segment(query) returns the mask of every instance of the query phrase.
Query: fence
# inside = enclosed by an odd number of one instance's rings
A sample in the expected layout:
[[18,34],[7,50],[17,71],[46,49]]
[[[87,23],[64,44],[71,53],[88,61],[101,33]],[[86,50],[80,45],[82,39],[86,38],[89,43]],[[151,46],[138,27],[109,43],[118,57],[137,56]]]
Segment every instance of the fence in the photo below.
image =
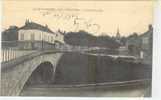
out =
[[4,62],[9,61],[16,58],[26,55],[27,55],[31,53],[36,52],[33,50],[17,50],[13,49],[9,48],[11,49],[2,49],[1,52],[1,62]]

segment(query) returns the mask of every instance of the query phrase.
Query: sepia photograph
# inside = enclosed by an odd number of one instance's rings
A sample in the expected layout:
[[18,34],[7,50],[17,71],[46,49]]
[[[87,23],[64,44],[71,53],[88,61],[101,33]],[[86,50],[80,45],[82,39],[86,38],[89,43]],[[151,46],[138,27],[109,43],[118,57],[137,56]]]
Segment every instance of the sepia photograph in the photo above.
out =
[[2,20],[1,43],[1,88],[0,86],[1,96],[38,97],[38,96],[53,97],[152,97],[152,82],[153,32],[153,20],[154,0],[100,0],[75,0],[28,0],[3,0],[2,5]]

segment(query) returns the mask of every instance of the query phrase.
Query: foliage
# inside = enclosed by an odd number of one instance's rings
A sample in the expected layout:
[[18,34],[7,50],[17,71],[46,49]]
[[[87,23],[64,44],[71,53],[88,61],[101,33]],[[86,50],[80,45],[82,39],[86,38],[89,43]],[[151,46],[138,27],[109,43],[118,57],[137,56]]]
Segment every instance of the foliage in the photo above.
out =
[[69,32],[65,35],[64,39],[67,44],[78,46],[90,46],[88,47],[95,46],[101,47],[114,48],[118,48],[120,44],[118,43],[113,39],[109,36],[94,36],[87,32],[80,30],[82,31],[76,32]]

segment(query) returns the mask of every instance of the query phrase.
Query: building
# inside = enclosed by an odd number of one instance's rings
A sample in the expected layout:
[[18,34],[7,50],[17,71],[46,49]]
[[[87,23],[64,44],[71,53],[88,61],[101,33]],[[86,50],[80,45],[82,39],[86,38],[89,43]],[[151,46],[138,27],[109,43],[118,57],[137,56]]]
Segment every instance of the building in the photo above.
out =
[[119,31],[119,27],[117,30],[116,37],[116,42],[121,43],[121,36]]
[[142,41],[142,50],[149,52],[147,51],[152,50],[152,41],[153,29],[152,25],[149,25],[149,27],[148,31],[147,31],[140,36]]
[[140,34],[141,42],[141,47],[142,57],[145,63],[152,63],[152,48],[153,34],[153,29],[152,25],[149,25],[148,31],[147,31],[141,35]]
[[[58,31],[56,32],[51,31],[46,24],[45,26],[35,23],[36,22],[31,22],[28,20],[26,20],[25,25],[21,27],[17,30],[16,35],[14,40],[19,42],[17,42],[18,44],[18,48],[23,49],[46,49],[53,48],[57,45],[59,44],[63,44],[64,42],[64,35]],[[7,35],[15,35],[11,33],[12,34],[4,34],[2,37],[2,38],[6,36]],[[5,39],[5,41],[12,41],[9,39]]]
[[144,60],[145,63],[145,60],[147,64],[147,62],[151,62],[152,60],[152,41],[153,29],[152,25],[149,25],[149,26],[148,30],[140,35],[139,35],[136,33],[134,33],[128,37],[126,42],[126,46],[128,49],[129,55],[131,55],[139,57]]
[[139,57],[140,56],[141,44],[141,39],[137,33],[133,33],[132,35],[128,36],[126,43],[126,47],[128,48],[128,54],[134,56]]
[[17,47],[18,33],[19,28],[16,26],[10,26],[9,28],[2,32],[2,42],[1,40],[2,44],[2,48],[4,48],[13,47],[11,48]]

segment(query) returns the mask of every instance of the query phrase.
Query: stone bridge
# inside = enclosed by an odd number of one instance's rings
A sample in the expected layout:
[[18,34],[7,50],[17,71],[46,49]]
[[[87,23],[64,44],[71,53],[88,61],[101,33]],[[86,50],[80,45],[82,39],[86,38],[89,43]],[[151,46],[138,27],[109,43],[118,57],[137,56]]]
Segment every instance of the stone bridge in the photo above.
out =
[[[16,96],[20,94],[21,90],[22,90],[32,74],[33,74],[35,70],[43,69],[44,72],[40,72],[41,70],[39,71],[39,75],[37,76],[43,75],[44,79],[46,79],[48,80],[44,80],[45,81],[49,81],[54,80],[54,75],[56,68],[56,66],[63,53],[59,52],[47,51],[46,52],[38,51],[38,52],[27,55],[23,57],[18,58],[14,60],[4,63],[1,64],[1,95],[4,96]],[[43,80],[43,79],[41,79],[40,82],[43,82]],[[37,79],[39,78],[34,78]],[[51,77],[48,77],[49,76]]]
[[[53,85],[52,85],[55,80],[55,71],[60,69],[56,69],[58,63],[60,59],[65,52],[70,52],[74,53],[71,51],[63,51],[57,50],[59,51],[38,51],[30,53],[30,54],[19,57],[6,62],[2,62],[1,67],[1,88],[0,86],[1,91],[2,92],[0,92],[2,96],[16,96],[20,95],[21,92],[22,94],[22,90],[24,90],[26,86],[30,85],[37,86],[37,82],[40,86],[47,83],[48,87],[44,89],[47,89],[45,90],[51,89],[50,86],[53,87]],[[139,80],[121,81],[123,82],[118,81],[114,82],[101,83],[85,84],[71,85],[65,86],[65,89],[61,84],[60,90],[66,94],[67,92],[63,91],[67,88],[70,88],[66,90],[69,92],[71,91],[68,91],[76,88],[76,89],[81,90],[79,91],[77,91],[79,95],[81,91],[82,90],[84,94],[84,92],[98,88],[103,89],[103,92],[106,87],[107,91],[108,91],[109,87],[128,86],[134,86],[138,85],[143,86],[143,90],[144,89],[144,87],[146,92],[146,88],[150,86],[149,84],[151,84],[151,80],[146,78],[144,75],[143,78]],[[140,64],[136,71],[132,70],[131,72],[135,73],[139,73],[139,77],[143,75],[142,72],[143,71],[147,72],[146,71],[151,70],[148,66],[144,68]],[[57,92],[57,88],[59,88],[60,87],[56,85],[55,87],[57,87],[56,89],[56,91],[54,87],[52,92],[50,93]],[[95,56],[99,56],[97,55],[89,54],[83,53],[83,54]],[[138,68],[142,68],[144,70],[138,72],[138,69]],[[149,72],[148,77],[151,76]],[[87,88],[87,90],[84,90],[84,88]],[[104,55],[98,55],[101,56],[106,56]],[[126,93],[129,93],[129,90],[127,90],[128,92]],[[53,94],[51,95],[55,95],[57,94]],[[148,91],[150,90],[149,88]]]

